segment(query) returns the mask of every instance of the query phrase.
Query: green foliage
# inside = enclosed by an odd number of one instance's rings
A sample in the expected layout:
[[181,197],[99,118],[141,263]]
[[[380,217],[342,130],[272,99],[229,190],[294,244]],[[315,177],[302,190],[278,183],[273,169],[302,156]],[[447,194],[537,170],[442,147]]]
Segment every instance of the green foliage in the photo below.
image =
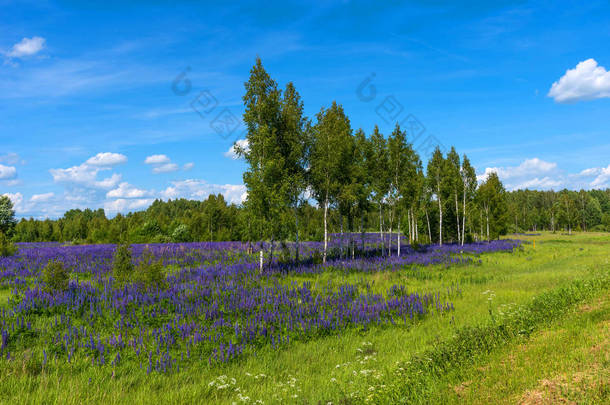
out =
[[16,223],[15,216],[15,212],[13,208],[13,204],[9,197],[5,195],[0,195],[0,232],[6,234],[11,235],[13,229]]
[[6,257],[14,255],[17,251],[17,247],[8,239],[4,233],[0,231],[0,257]]
[[134,271],[133,282],[137,283],[145,288],[155,288],[162,289],[166,287],[167,283],[166,277],[161,259],[156,259],[150,250],[146,248],[141,257],[139,262]]
[[181,224],[176,227],[172,233],[172,240],[175,242],[186,242],[190,240],[190,234],[188,226],[184,224]]
[[46,288],[49,292],[58,291],[65,291],[68,289],[70,276],[70,271],[62,262],[53,260],[49,261],[42,271],[42,280],[44,283]]
[[134,266],[132,262],[132,257],[129,244],[123,242],[118,244],[114,255],[112,271],[115,284],[119,287],[123,287],[129,283],[134,281]]
[[486,180],[480,185],[477,198],[485,218],[485,233],[488,240],[497,238],[501,235],[506,234],[508,227],[508,209],[506,199],[506,192],[496,172],[492,172],[488,176]]

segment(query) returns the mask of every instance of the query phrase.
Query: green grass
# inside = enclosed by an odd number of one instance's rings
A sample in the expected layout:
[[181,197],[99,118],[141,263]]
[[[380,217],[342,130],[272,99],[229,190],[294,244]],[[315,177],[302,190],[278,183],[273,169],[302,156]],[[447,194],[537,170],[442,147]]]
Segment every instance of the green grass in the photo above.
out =
[[[148,374],[136,364],[124,364],[119,367],[92,367],[85,361],[51,363],[41,372],[35,356],[28,352],[15,354],[10,362],[0,360],[0,402],[45,403],[253,403],[259,400],[265,403],[359,403],[369,400],[388,404],[391,397],[378,392],[402,393],[404,377],[401,373],[407,363],[450,342],[467,328],[493,325],[515,309],[530,304],[535,297],[555,292],[580,280],[600,279],[610,270],[610,234],[580,234],[571,236],[545,234],[541,236],[524,238],[535,242],[520,252],[483,255],[481,264],[455,267],[432,267],[394,272],[346,275],[330,272],[318,275],[281,278],[284,283],[310,281],[319,287],[344,283],[369,283],[375,291],[386,291],[392,284],[404,284],[410,291],[427,292],[442,291],[458,285],[462,292],[451,297],[456,311],[429,317],[413,325],[372,328],[366,331],[354,329],[306,342],[295,342],[281,351],[264,349],[225,365],[196,364],[184,371],[168,375]],[[608,360],[598,361],[584,352],[600,343],[602,352],[608,354],[608,300],[598,299],[609,294],[607,287],[579,298],[595,309],[585,312],[568,302],[561,312],[549,310],[550,317],[536,324],[530,338],[519,333],[504,340],[490,351],[446,367],[445,374],[425,379],[425,388],[416,399],[420,402],[476,403],[517,402],[555,385],[565,398],[592,402],[607,395],[608,387],[598,381],[607,381]],[[0,290],[0,305],[6,305],[9,290]],[[593,393],[583,392],[578,384],[594,387]],[[573,383],[575,376],[581,378],[580,383]]]

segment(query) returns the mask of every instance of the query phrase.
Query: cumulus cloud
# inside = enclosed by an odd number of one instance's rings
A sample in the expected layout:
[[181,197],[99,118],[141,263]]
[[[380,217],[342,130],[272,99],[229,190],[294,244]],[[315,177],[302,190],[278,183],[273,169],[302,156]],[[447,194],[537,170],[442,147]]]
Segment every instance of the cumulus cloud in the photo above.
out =
[[171,161],[169,157],[163,154],[158,154],[160,155],[153,155],[146,157],[145,161],[143,162],[146,164],[152,165],[163,164],[169,163]]
[[88,159],[85,163],[91,166],[106,167],[110,167],[125,163],[128,159],[125,155],[117,153],[103,152],[96,155]]
[[99,180],[97,177],[98,173],[103,170],[97,167],[92,167],[86,164],[81,164],[81,165],[63,169],[51,169],[49,170],[55,182],[80,186],[88,188],[105,189],[109,189],[115,187],[120,181],[122,177],[120,174],[113,174],[109,177]]
[[106,212],[113,213],[130,211],[135,210],[141,210],[147,208],[155,199],[121,199],[123,198],[110,201],[106,201],[104,204],[104,209]]
[[16,178],[17,176],[17,171],[15,167],[13,166],[6,166],[2,164],[0,164],[0,180],[11,180]]
[[[174,172],[180,170],[180,166],[177,164],[172,162],[170,158],[166,155],[162,154],[148,156],[143,163],[153,166],[152,171],[153,174],[157,174]],[[195,164],[191,162],[183,165],[183,170],[187,171],[192,169]]]
[[177,164],[173,163],[165,163],[167,164],[160,165],[153,168],[152,171],[155,174],[173,172],[179,170],[179,166]]
[[31,38],[24,38],[19,42],[13,45],[12,49],[8,53],[7,51],[7,56],[13,58],[21,58],[27,56],[31,56],[36,54],[42,50],[45,46],[46,41],[43,37],[35,36]]
[[51,200],[55,195],[53,192],[48,192],[50,193],[36,194],[32,195],[31,199],[30,197],[30,202],[38,203],[43,202],[47,202]]
[[482,174],[476,175],[479,182],[484,181],[490,173],[496,172],[508,190],[526,189],[549,190],[557,190],[565,188],[578,190],[579,189],[606,188],[610,187],[610,164],[607,168],[601,167],[596,167],[584,169],[577,173],[569,173],[559,168],[556,163],[546,161],[536,158],[528,159],[516,166],[498,167],[487,167]]
[[133,186],[126,182],[123,182],[119,184],[118,188],[108,191],[106,195],[107,198],[118,198],[127,199],[140,198],[148,196],[150,192],[146,190],[137,188]]
[[165,199],[171,199],[182,198],[202,200],[206,198],[211,194],[222,194],[228,202],[238,204],[242,203],[246,199],[247,195],[245,185],[223,184],[225,185],[211,184],[203,180],[194,179],[179,181],[173,181],[171,186],[161,192],[161,197]]
[[594,172],[596,177],[590,183],[593,188],[610,188],[610,164],[608,167],[602,168],[598,168]]
[[553,98],[557,103],[566,103],[590,100],[610,97],[610,73],[603,67],[598,65],[597,61],[591,58],[581,62],[573,69],[568,69],[564,75],[557,81],[553,83],[549,92],[548,96]]
[[236,160],[240,158],[238,154],[237,153],[237,148],[241,149],[245,151],[249,151],[249,144],[247,139],[240,139],[235,142],[235,144],[230,147],[229,150],[224,153],[224,156],[232,159]]
[[[485,180],[491,172],[495,172],[504,181],[518,182],[521,180],[527,179],[534,180],[532,177],[536,178],[540,176],[546,178],[548,174],[553,173],[557,168],[557,163],[547,162],[538,158],[534,158],[532,159],[527,159],[517,166],[507,167],[490,167],[485,169],[484,173],[477,176],[477,179],[481,182]],[[546,181],[539,180],[541,183]]]

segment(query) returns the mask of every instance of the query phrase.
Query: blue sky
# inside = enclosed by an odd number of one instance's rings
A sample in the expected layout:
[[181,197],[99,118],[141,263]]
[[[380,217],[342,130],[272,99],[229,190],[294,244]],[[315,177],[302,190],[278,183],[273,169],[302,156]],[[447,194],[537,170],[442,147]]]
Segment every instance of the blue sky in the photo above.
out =
[[230,201],[239,202],[244,195],[242,180],[243,162],[230,157],[231,144],[244,136],[241,122],[243,85],[258,54],[267,70],[282,87],[292,80],[305,101],[306,113],[311,116],[335,99],[344,106],[354,128],[362,127],[368,134],[377,123],[387,135],[396,120],[409,123],[410,135],[420,153],[425,156],[434,142],[468,155],[481,176],[495,169],[509,189],[524,187],[543,189],[610,187],[610,59],[610,4],[606,1],[462,1],[365,2],[349,1],[335,2],[267,3],[184,2],[177,6],[172,2],[106,1],[97,5],[80,2],[0,2],[0,194],[8,194],[16,205],[18,216],[55,217],[72,208],[106,208],[108,215],[146,207],[155,198],[204,198],[211,192],[222,192]]

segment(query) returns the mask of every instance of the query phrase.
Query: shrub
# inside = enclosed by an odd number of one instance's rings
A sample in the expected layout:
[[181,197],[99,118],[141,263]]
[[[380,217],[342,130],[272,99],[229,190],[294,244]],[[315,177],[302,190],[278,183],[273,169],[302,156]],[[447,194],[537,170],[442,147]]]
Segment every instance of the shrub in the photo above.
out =
[[139,262],[135,272],[135,281],[139,284],[146,288],[151,287],[162,289],[166,286],[166,278],[162,262],[160,259],[156,259],[150,250],[146,248],[143,253],[140,262]]
[[69,271],[62,262],[53,260],[47,263],[42,272],[42,279],[44,283],[47,290],[51,292],[54,291],[67,291],[69,284],[69,277],[70,279]]
[[112,269],[114,280],[117,286],[122,287],[129,283],[131,281],[133,281],[134,266],[133,266],[131,253],[129,246],[126,242],[122,242],[117,245],[113,260],[113,267]]
[[0,257],[6,257],[14,255],[16,253],[17,249],[13,243],[5,236],[5,234],[0,231]]
[[183,224],[179,224],[174,230],[172,234],[172,238],[174,242],[188,242],[190,239],[190,232],[188,226],[187,226]]

